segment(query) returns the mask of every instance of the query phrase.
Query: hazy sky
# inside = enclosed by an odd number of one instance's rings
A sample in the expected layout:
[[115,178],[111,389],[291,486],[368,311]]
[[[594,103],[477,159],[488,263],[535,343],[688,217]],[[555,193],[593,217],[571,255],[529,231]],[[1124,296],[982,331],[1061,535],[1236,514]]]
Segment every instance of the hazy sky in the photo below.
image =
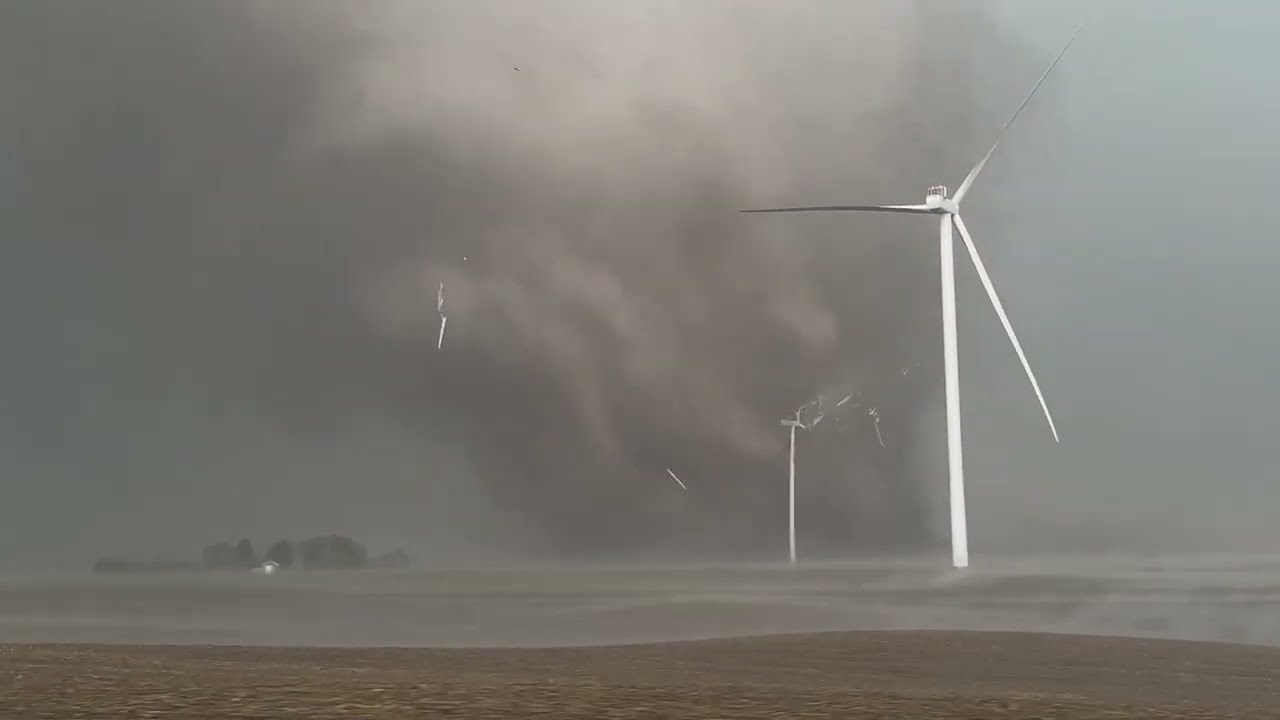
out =
[[[1264,90],[1265,76],[1280,64],[1276,25],[1280,9],[1269,3],[1124,2],[1100,4],[1038,106],[1032,105],[965,208],[968,225],[989,256],[988,263],[1052,405],[1064,441],[1058,448],[1047,443],[1031,397],[1015,376],[1017,359],[1001,344],[999,323],[981,304],[981,288],[971,273],[964,275],[962,365],[975,536],[999,547],[1040,535],[1052,546],[1094,530],[1096,544],[1203,549],[1238,546],[1270,551],[1280,539],[1273,521],[1280,502],[1269,439],[1278,423],[1274,368],[1280,349],[1267,220],[1249,206],[1273,173],[1280,151],[1273,129],[1280,114],[1280,100]],[[1028,54],[1051,55],[1072,12],[1041,3],[990,5]],[[1009,101],[986,106],[997,123]],[[990,102],[1017,93],[992,89]]]
[[[549,552],[781,552],[786,442],[777,418],[815,394],[860,389],[883,415],[883,450],[866,415],[829,420],[802,440],[801,540],[824,552],[902,548],[935,541],[945,512],[935,229],[923,218],[739,216],[737,207],[798,202],[916,202],[931,183],[956,186],[1083,15],[1076,2],[547,3],[18,1],[0,8],[0,234],[4,239],[3,450],[0,460],[0,565],[83,561],[103,553],[192,553],[210,539],[338,531],[438,558]],[[1246,207],[1275,163],[1278,103],[1263,87],[1277,63],[1278,10],[1265,3],[1104,3],[992,161],[965,205],[967,219],[1054,411],[1064,441],[1056,447],[971,268],[959,254],[962,389],[974,554],[1034,547],[1135,549],[1163,543],[1268,548],[1271,404],[1274,329],[1264,215]],[[443,280],[450,319],[443,352],[436,352],[435,288]],[[684,493],[664,474],[669,466],[690,486]]]

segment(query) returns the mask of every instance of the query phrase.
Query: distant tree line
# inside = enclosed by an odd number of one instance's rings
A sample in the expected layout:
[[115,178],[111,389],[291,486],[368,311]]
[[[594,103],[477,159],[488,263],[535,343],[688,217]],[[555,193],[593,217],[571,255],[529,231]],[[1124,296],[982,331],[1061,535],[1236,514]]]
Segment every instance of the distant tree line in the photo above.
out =
[[93,569],[98,572],[160,572],[249,570],[270,561],[284,569],[297,567],[303,569],[357,569],[369,567],[406,567],[409,563],[408,555],[400,548],[382,555],[371,557],[364,545],[347,536],[332,534],[309,538],[296,543],[285,538],[273,543],[260,557],[249,539],[243,538],[236,542],[221,541],[208,545],[202,550],[199,562],[142,562],[111,558],[103,558],[95,562]]
[[341,535],[323,535],[296,542],[283,538],[270,546],[260,558],[249,539],[241,539],[238,543],[220,542],[207,546],[202,553],[202,564],[208,570],[221,570],[249,569],[270,560],[283,568],[300,567],[304,569],[357,569],[367,566],[369,556],[365,546],[349,537]]
[[117,558],[101,558],[94,563],[93,568],[94,572],[113,573],[174,572],[188,572],[197,571],[201,569],[200,563],[186,561],[145,561]]

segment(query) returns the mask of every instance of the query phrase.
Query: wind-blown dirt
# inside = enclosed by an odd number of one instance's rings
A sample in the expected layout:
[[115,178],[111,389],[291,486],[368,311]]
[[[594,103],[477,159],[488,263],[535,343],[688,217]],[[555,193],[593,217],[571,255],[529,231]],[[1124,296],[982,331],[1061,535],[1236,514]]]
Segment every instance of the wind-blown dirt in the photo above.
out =
[[0,578],[0,643],[397,647],[544,647],[593,646],[851,630],[983,630],[1131,636],[1280,645],[1280,560],[1274,557],[1113,560],[1033,557],[1014,561],[983,558],[983,565],[957,574],[931,559],[807,565],[723,565],[505,568],[499,569],[281,573],[271,577],[234,573]]
[[507,718],[979,718],[1149,718],[1274,717],[1280,710],[1280,649],[1244,645],[1043,634],[921,631],[840,633],[596,648],[456,650],[44,645],[0,647],[0,717],[57,718],[178,716],[192,718],[389,718],[428,717]]

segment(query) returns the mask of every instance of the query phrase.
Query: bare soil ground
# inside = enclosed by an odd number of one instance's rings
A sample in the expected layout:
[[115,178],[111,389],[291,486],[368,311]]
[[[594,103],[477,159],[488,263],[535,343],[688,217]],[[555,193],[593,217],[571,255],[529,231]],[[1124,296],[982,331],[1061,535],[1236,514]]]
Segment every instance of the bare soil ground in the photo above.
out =
[[26,720],[86,718],[450,718],[722,718],[740,720],[763,718],[1280,718],[1280,648],[1156,640],[1038,634],[929,631],[833,633],[615,647],[499,650],[343,649],[225,647],[17,645],[0,646],[0,717]]

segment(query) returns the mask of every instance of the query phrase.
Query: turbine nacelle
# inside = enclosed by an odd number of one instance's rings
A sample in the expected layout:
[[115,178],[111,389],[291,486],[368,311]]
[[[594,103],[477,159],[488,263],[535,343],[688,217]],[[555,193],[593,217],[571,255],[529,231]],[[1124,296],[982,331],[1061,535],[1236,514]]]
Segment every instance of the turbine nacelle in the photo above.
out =
[[924,206],[929,210],[933,212],[954,214],[958,212],[958,205],[956,200],[947,197],[947,190],[946,186],[934,186],[929,189],[926,196]]
[[931,209],[941,208],[944,201],[947,197],[947,190],[946,186],[934,186],[929,189],[925,199],[925,205]]

